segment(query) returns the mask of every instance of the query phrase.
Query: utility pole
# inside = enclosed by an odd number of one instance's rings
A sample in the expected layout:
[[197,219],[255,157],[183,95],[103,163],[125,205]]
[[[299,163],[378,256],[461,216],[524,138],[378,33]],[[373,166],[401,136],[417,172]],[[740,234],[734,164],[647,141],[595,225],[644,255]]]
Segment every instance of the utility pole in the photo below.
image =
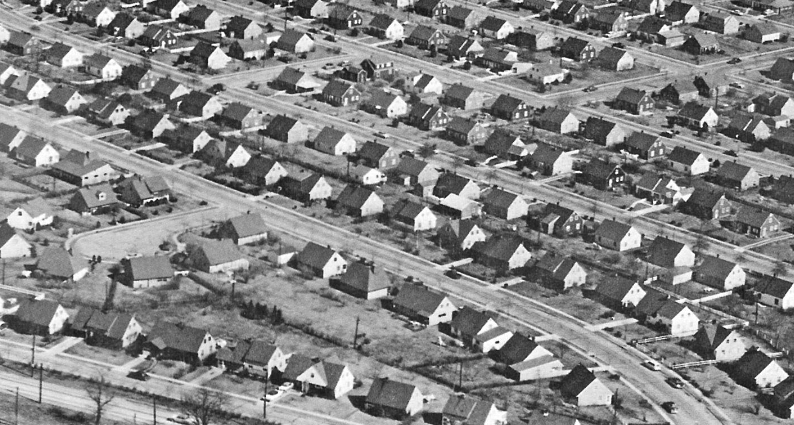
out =
[[43,364],[39,364],[39,398],[38,400],[39,404],[42,404],[43,376]]
[[266,399],[268,391],[269,371],[266,371],[265,378],[265,384],[264,382],[265,388],[265,394],[263,398],[263,419],[267,419],[267,399]]
[[462,391],[462,386],[463,366],[463,360],[461,360],[459,364],[459,374],[458,391]]
[[358,317],[357,315],[356,320],[355,330],[353,344],[353,348],[356,349],[357,345],[358,331],[360,319],[359,315]]
[[31,350],[31,359],[30,363],[31,367],[31,377],[35,376],[34,375],[35,369],[35,354],[36,336],[37,335],[33,334]]
[[5,268],[6,264],[5,259],[2,259],[2,284],[5,285]]
[[15,405],[15,418],[14,425],[18,425],[19,409],[19,390],[18,386],[16,390]]
[[156,395],[153,395],[153,425],[157,425],[157,412]]

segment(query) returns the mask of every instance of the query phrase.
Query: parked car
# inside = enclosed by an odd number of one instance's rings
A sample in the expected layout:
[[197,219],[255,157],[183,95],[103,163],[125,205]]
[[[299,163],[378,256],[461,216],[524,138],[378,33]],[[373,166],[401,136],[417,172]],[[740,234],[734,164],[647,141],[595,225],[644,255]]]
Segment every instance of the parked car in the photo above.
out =
[[452,268],[451,268],[447,271],[445,273],[446,276],[452,279],[456,279],[454,280],[460,279],[461,275],[454,267]]
[[678,409],[675,403],[671,401],[661,403],[661,407],[669,413],[672,414],[676,414],[678,410]]
[[189,415],[185,414],[179,414],[168,418],[167,421],[185,425],[195,425],[195,421]]
[[279,389],[275,389],[268,391],[268,393],[263,397],[259,399],[261,400],[263,399],[269,402],[271,402],[275,400],[281,396],[284,392],[283,390]]
[[668,138],[672,138],[673,136],[673,134],[669,132],[661,132],[660,135],[662,137]]
[[735,151],[731,150],[728,150],[724,152],[725,155],[734,157],[738,157],[738,155]]
[[741,62],[743,60],[739,59],[741,58],[735,57],[731,59],[726,63],[731,64],[737,64]]
[[655,371],[661,371],[661,367],[658,363],[651,360],[647,360],[643,362],[642,361],[642,365],[650,370]]
[[733,82],[729,84],[729,86],[734,88],[741,89],[745,87],[740,83],[736,82],[735,82]]
[[279,386],[279,389],[283,391],[287,391],[293,388],[294,387],[294,383],[292,382],[286,382]]
[[613,48],[624,49],[626,47],[624,43],[620,42],[615,42],[617,43],[613,43],[612,46]]
[[149,379],[149,375],[143,370],[132,370],[126,375],[130,378],[142,381],[146,381]]
[[597,87],[593,85],[589,86],[582,90],[585,92],[593,92],[597,90]]
[[666,380],[667,383],[672,387],[678,389],[682,389],[684,385],[683,381],[681,379],[672,377]]

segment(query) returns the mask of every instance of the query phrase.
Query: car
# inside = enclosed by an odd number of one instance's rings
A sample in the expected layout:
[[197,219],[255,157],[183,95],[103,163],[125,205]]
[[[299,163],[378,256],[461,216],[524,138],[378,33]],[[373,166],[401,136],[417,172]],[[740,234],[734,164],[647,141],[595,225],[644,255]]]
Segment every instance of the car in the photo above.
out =
[[666,382],[672,387],[678,389],[682,389],[684,385],[684,383],[681,379],[673,377],[666,379]]
[[642,361],[642,365],[650,370],[655,371],[661,371],[661,365],[660,365],[656,362],[651,360],[647,360],[643,362]]
[[34,17],[34,20],[38,21],[42,21],[42,17],[39,15],[38,15]]
[[735,88],[740,89],[744,88],[744,85],[740,84],[742,83],[735,82],[733,82],[729,84],[729,86]]
[[217,83],[210,87],[207,91],[211,94],[217,94],[223,91],[225,91],[226,87],[225,85],[221,83]]
[[268,391],[266,395],[259,400],[263,399],[269,402],[271,402],[275,400],[281,396],[284,392],[283,390],[279,389],[275,389]]
[[672,414],[676,414],[678,410],[678,409],[675,403],[671,401],[661,403],[661,407],[669,413]]
[[146,381],[149,379],[149,375],[143,370],[132,370],[128,373],[127,377],[138,380],[142,381]]
[[391,137],[390,134],[383,132],[379,132],[381,131],[377,132],[376,131],[375,136],[376,136],[380,138],[387,139]]
[[467,158],[464,162],[465,165],[472,167],[476,167],[479,165],[476,160],[475,160],[471,158]]
[[188,415],[183,413],[167,418],[167,421],[172,422],[179,424],[190,425],[195,425],[195,421]]
[[674,137],[673,136],[673,134],[669,132],[663,132],[659,133],[661,137],[670,138]]
[[460,279],[461,275],[454,267],[446,271],[445,274],[448,277],[455,280]]
[[624,49],[626,48],[625,44],[620,42],[615,42],[617,43],[613,43],[612,46],[613,48]]
[[593,85],[589,86],[582,90],[585,92],[593,92],[597,90],[597,87]]
[[293,388],[294,387],[294,383],[292,382],[286,382],[279,386],[279,389],[283,391],[287,391]]
[[731,59],[726,63],[731,64],[737,64],[741,62],[743,60],[739,59],[741,58],[735,57]]

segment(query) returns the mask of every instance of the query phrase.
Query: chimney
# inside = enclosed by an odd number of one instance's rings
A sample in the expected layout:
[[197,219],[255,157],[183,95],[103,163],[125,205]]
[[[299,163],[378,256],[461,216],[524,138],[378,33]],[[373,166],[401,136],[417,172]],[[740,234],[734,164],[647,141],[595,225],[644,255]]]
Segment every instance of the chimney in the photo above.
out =
[[87,160],[91,159],[90,158],[90,151],[86,151],[85,154],[86,161]]
[[370,262],[369,268],[370,266],[370,270],[373,274],[375,271],[375,265],[373,261],[371,264]]

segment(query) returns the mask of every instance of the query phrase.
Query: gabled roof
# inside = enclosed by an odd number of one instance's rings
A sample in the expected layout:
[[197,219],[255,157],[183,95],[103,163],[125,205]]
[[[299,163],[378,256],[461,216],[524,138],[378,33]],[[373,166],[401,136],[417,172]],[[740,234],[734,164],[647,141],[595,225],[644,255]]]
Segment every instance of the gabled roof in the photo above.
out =
[[451,327],[458,330],[463,336],[474,336],[478,334],[489,321],[493,320],[490,316],[466,306],[458,311],[451,323]]
[[52,209],[48,203],[41,197],[37,197],[27,201],[22,204],[17,206],[17,208],[20,208],[27,212],[31,217],[36,217],[40,215],[52,215]]
[[701,152],[692,150],[682,146],[677,146],[668,154],[668,160],[690,166],[694,164],[697,159],[703,156]]
[[272,119],[267,128],[267,131],[272,134],[277,134],[286,133],[290,131],[293,127],[300,123],[297,119],[284,115],[278,115]]
[[440,31],[436,28],[430,26],[424,25],[419,25],[410,33],[409,38],[422,40],[427,41],[431,40],[436,33]]
[[371,404],[396,409],[405,410],[416,388],[414,385],[394,381],[387,378],[376,378],[373,382],[367,395],[366,400],[367,404]]
[[347,207],[347,208],[358,209],[362,208],[367,201],[373,196],[378,197],[376,193],[372,190],[364,187],[359,186],[347,185],[337,198],[337,202],[341,205]]
[[472,249],[481,255],[485,255],[491,258],[503,261],[509,261],[518,249],[520,247],[524,245],[524,239],[518,235],[514,234],[505,234],[501,235],[495,235],[484,242],[476,242]]
[[648,133],[640,132],[635,132],[628,137],[625,143],[628,146],[633,147],[637,149],[644,150],[648,150],[659,140],[659,136]]
[[133,280],[146,280],[153,279],[170,278],[174,276],[174,272],[168,257],[164,256],[150,256],[146,257],[135,257],[129,259],[129,271]]
[[471,232],[478,225],[472,220],[449,220],[445,225],[445,227],[450,229],[455,235],[459,241],[463,241]]
[[623,239],[629,232],[632,228],[632,226],[612,220],[604,220],[597,229],[595,233],[596,237],[604,237],[608,239],[618,241]]
[[714,277],[724,281],[737,266],[737,264],[718,257],[706,255],[703,261],[697,268],[698,272],[707,276]]
[[351,15],[358,13],[354,8],[346,4],[338,3],[333,3],[329,5],[331,9],[328,13],[328,18],[331,19],[341,20],[345,20],[349,19]]
[[483,203],[487,205],[493,206],[499,208],[509,208],[515,201],[520,199],[519,195],[509,192],[500,188],[494,188],[487,193],[484,198]]
[[474,11],[468,8],[456,5],[449,9],[447,15],[448,19],[460,20],[461,21],[466,20]]
[[570,110],[557,107],[552,108],[548,108],[543,112],[539,118],[539,121],[544,122],[549,122],[557,124],[562,124],[567,118],[573,114]]
[[771,213],[771,212],[748,206],[742,206],[738,211],[736,215],[736,221],[756,227],[761,227],[771,218],[775,218],[775,215]]
[[210,265],[220,265],[238,260],[244,257],[238,250],[235,244],[230,240],[226,239],[221,241],[209,240],[202,241],[197,249],[202,250]]
[[[691,42],[696,44],[702,48],[705,47],[715,46],[718,45],[718,40],[713,34],[697,33],[691,36],[686,42]],[[708,16],[706,19],[708,20]]]
[[339,279],[344,285],[366,292],[372,292],[377,291],[391,287],[390,279],[382,267],[376,267],[360,262],[353,262],[348,265],[347,270]]
[[420,175],[426,168],[431,166],[427,162],[417,159],[409,157],[403,157],[398,166],[397,171],[402,175],[407,175],[416,177]]
[[87,56],[84,60],[84,64],[87,66],[91,66],[96,67],[101,69],[107,66],[111,61],[115,62],[114,58],[97,53]]
[[19,31],[11,30],[9,33],[9,39],[6,43],[13,46],[21,47],[26,46],[33,41],[33,36],[28,33]]
[[657,236],[653,241],[647,251],[647,258],[650,263],[662,266],[672,266],[677,255],[688,247],[684,244],[664,237]]
[[338,253],[329,247],[319,245],[313,242],[309,242],[298,254],[297,258],[299,263],[307,265],[313,268],[321,269],[326,266],[329,261]]
[[578,396],[583,391],[593,382],[597,380],[595,375],[583,365],[579,364],[572,369],[562,380],[560,389],[564,395]]
[[16,149],[17,154],[23,156],[27,158],[33,158],[40,153],[47,146],[52,146],[48,141],[39,138],[28,136],[22,141]]
[[604,279],[598,285],[596,289],[597,294],[612,300],[619,301],[623,300],[633,287],[638,284],[635,280],[631,280],[620,276],[613,276],[608,279]]
[[668,22],[656,16],[648,16],[641,22],[636,32],[651,34],[657,34],[664,28],[669,26]]
[[3,149],[8,150],[8,146],[13,140],[17,138],[20,133],[24,135],[27,133],[15,126],[4,123],[0,123],[0,145]]
[[[73,195],[80,198],[89,209],[102,207],[115,204],[118,202],[117,197],[110,185],[106,183],[102,183],[102,184],[81,188]],[[65,163],[62,160],[59,164]],[[105,199],[100,199],[103,195]]]
[[453,173],[446,172],[440,175],[434,189],[434,192],[438,193],[442,191],[449,193],[460,194],[468,184],[476,184],[469,178]]
[[71,256],[64,248],[56,246],[48,246],[37,256],[36,269],[41,271],[48,275],[63,278],[67,278],[72,277],[75,273],[75,268],[73,264],[73,260]]
[[773,363],[775,363],[775,360],[759,350],[748,350],[736,363],[736,367],[737,371],[741,371],[741,375],[755,379],[757,376]]
[[295,380],[304,372],[308,369],[313,366],[314,363],[311,358],[304,356],[304,355],[295,353],[290,356],[285,369],[282,375],[282,379],[287,380],[285,381]]
[[627,87],[623,87],[616,98],[616,101],[620,101],[629,103],[635,105],[639,104],[646,96],[646,92],[644,90],[640,90]]
[[345,138],[345,136],[348,136],[348,133],[326,125],[314,139],[314,145],[323,147],[327,149],[335,146]]
[[146,132],[151,132],[159,125],[161,121],[169,119],[163,114],[152,110],[146,110],[137,115],[133,120],[133,126],[141,131]]
[[586,137],[593,138],[593,139],[604,138],[612,132],[617,127],[617,123],[598,117],[591,116],[587,119],[584,130]]
[[370,22],[368,26],[383,30],[388,29],[396,20],[391,16],[387,14],[376,14]]
[[151,343],[157,346],[161,349],[168,348],[178,351],[193,353],[197,353],[204,341],[204,337],[209,333],[205,330],[181,324],[176,324],[159,320],[147,335],[147,342]]
[[224,118],[236,121],[241,121],[250,115],[255,110],[250,106],[246,105],[239,102],[233,102],[228,105],[224,109],[221,115]]
[[506,364],[510,365],[522,362],[530,356],[539,346],[534,340],[525,336],[520,333],[516,332],[504,345],[499,351],[499,361]]
[[354,86],[341,80],[331,80],[323,89],[322,94],[328,96],[337,97],[341,97],[350,90],[352,89],[358,92],[358,90],[354,88]]
[[143,79],[148,75],[153,74],[153,70],[137,65],[133,64],[127,66],[123,68],[122,73],[122,79],[126,81],[139,82]]
[[611,176],[614,170],[620,168],[620,166],[616,164],[612,164],[608,162],[595,158],[594,158],[583,167],[582,173],[593,178],[598,179],[606,179]]
[[564,42],[561,47],[561,51],[565,51],[573,53],[578,55],[586,48],[591,44],[587,40],[574,37],[569,37]]
[[726,161],[721,165],[717,171],[717,176],[721,178],[726,179],[733,181],[741,181],[753,170],[751,167],[739,164],[733,161]]
[[71,87],[65,86],[59,86],[52,89],[47,97],[48,101],[56,105],[62,106],[66,106],[72,98],[73,96],[77,95],[79,99],[83,99],[84,100],[77,90]]
[[563,279],[567,277],[570,272],[578,263],[569,257],[558,255],[552,252],[547,252],[534,266],[540,269],[544,270],[552,274],[555,279]]
[[305,33],[292,29],[288,29],[279,37],[278,44],[283,45],[289,47],[293,47],[297,45],[304,37],[313,38]]
[[511,112],[515,110],[522,104],[524,104],[523,100],[516,98],[507,94],[501,94],[492,105],[492,108],[496,110]]
[[73,51],[77,51],[73,46],[67,45],[61,42],[57,42],[49,48],[46,52],[48,59],[60,60]]
[[200,4],[193,8],[192,8],[188,14],[188,20],[194,22],[204,22],[211,16],[216,13],[214,9],[207,8],[205,5]]
[[706,188],[700,187],[695,189],[691,196],[687,201],[687,203],[713,209],[724,196],[724,192],[718,191],[713,191]]
[[575,214],[575,211],[566,207],[561,206],[558,204],[551,203],[547,203],[544,208],[542,214],[544,217],[552,214],[558,216],[560,221],[564,223],[573,215]]
[[268,363],[279,348],[263,340],[256,339],[256,340],[251,341],[250,345],[244,357],[244,362],[255,365],[267,365]]
[[59,307],[61,307],[59,303],[51,300],[44,299],[40,300],[26,299],[21,299],[19,303],[19,307],[16,313],[16,317],[19,321],[45,327],[49,326]]
[[480,27],[484,30],[491,31],[497,31],[501,29],[505,24],[509,24],[507,20],[493,16],[488,16],[480,23]]
[[705,325],[697,331],[705,338],[705,340],[708,344],[710,349],[716,349],[734,332],[732,330],[728,329],[721,325]]
[[445,97],[453,99],[464,100],[468,99],[475,91],[474,89],[459,83],[457,83],[448,87],[445,93]]
[[415,220],[421,212],[428,208],[424,205],[407,199],[399,201],[393,206],[391,211],[395,218],[400,218],[408,221]]
[[446,298],[446,294],[433,292],[424,287],[410,284],[405,284],[400,289],[393,302],[396,305],[417,313],[429,315],[436,311],[441,304]]
[[543,143],[539,143],[535,151],[531,154],[531,158],[535,161],[547,164],[551,164],[555,162],[566,153],[566,152],[561,149],[560,148]]
[[791,292],[794,282],[771,276],[766,276],[752,289],[756,292],[774,297],[774,298],[783,299]]
[[151,92],[160,94],[165,95],[170,97],[175,91],[181,87],[186,89],[182,84],[168,77],[158,80],[152,88]]
[[[619,61],[621,60],[627,55],[632,56],[624,50],[616,48],[610,47],[606,47],[600,51],[598,55],[598,61],[604,64],[608,64],[613,67],[616,67]],[[620,98],[620,94],[618,97]]]
[[371,97],[366,103],[372,106],[382,109],[386,109],[401,96],[381,90],[376,90],[371,93]]
[[253,25],[258,25],[250,19],[249,19],[239,15],[232,17],[226,25],[227,30],[232,31],[236,33],[242,33],[244,30]]
[[360,158],[364,158],[373,161],[378,161],[387,153],[390,148],[389,146],[373,141],[366,141],[362,146],[357,153]]
[[234,230],[238,237],[243,238],[245,237],[259,235],[267,232],[267,227],[261,215],[257,214],[245,214],[229,219],[228,222]]

